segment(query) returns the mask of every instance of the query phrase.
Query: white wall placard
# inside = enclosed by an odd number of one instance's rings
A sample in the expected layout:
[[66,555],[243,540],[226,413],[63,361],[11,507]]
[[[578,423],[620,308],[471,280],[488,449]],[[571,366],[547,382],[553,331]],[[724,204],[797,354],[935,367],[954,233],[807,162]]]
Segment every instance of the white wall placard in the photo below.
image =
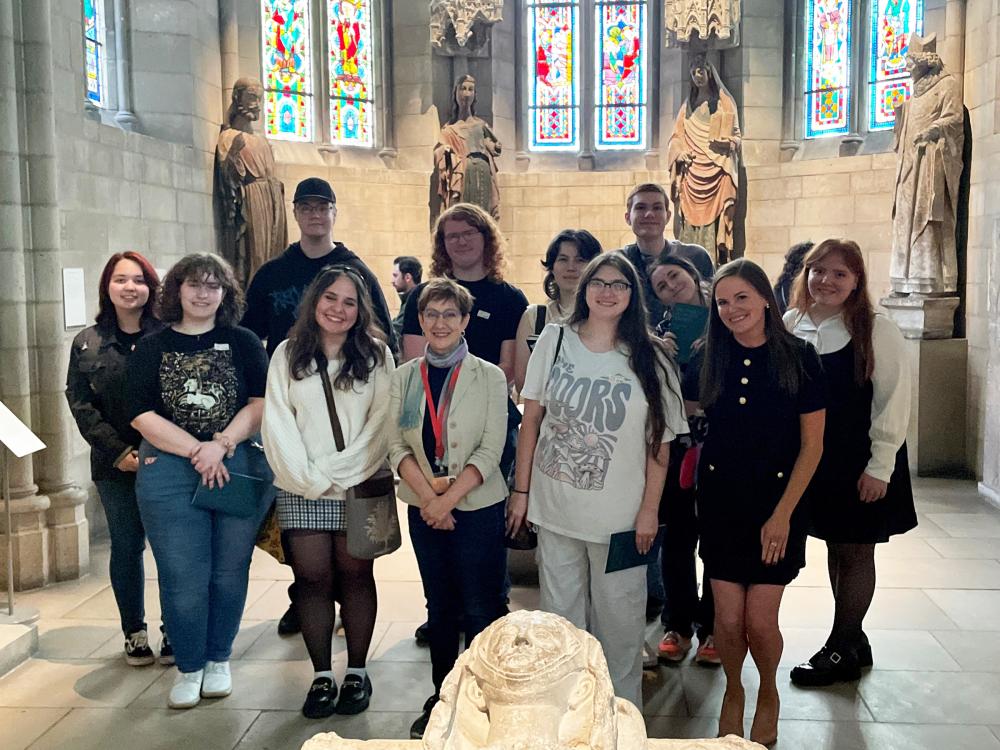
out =
[[64,311],[65,329],[83,326],[87,325],[87,319],[84,268],[63,268],[63,277]]
[[45,444],[15,415],[7,407],[4,403],[0,400],[0,440],[16,457],[21,458],[29,454],[45,448]]

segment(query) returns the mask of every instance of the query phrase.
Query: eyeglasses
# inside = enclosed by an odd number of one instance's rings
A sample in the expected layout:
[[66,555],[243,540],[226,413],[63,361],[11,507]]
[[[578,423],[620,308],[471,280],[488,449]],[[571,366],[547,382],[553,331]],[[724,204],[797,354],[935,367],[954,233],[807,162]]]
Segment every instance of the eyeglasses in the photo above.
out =
[[593,278],[588,281],[587,287],[594,292],[599,293],[608,288],[617,295],[621,295],[631,290],[632,285],[624,281],[617,281],[607,282],[601,279]]
[[462,317],[461,312],[454,310],[447,310],[443,312],[435,310],[425,310],[422,314],[425,321],[431,324],[436,324],[439,320],[443,320],[446,324],[452,327],[458,324]]
[[480,230],[476,229],[471,229],[457,233],[451,233],[444,235],[445,243],[450,245],[457,244],[461,241],[466,242],[470,242],[475,237],[480,234]]
[[300,213],[304,215],[323,215],[334,208],[336,204],[328,203],[307,204],[301,203],[295,206],[295,209]]

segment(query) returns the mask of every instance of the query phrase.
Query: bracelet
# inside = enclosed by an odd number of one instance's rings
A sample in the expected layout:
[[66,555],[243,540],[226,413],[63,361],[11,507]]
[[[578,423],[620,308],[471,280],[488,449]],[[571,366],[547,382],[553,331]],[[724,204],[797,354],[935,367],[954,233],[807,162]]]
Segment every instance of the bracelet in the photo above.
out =
[[230,459],[234,457],[236,445],[230,437],[221,432],[217,432],[212,435],[212,440],[221,443],[226,450],[226,458]]
[[511,489],[511,494],[522,494],[527,495],[529,491],[514,489],[512,491]]

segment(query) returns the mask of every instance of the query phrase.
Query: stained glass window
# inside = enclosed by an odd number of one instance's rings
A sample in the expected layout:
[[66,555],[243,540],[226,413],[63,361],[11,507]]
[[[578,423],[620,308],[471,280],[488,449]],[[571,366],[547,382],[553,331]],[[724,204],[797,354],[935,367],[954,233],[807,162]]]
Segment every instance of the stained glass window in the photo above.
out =
[[850,127],[851,95],[850,77],[851,67],[851,40],[852,0],[808,0],[807,25],[806,128],[806,138],[848,133]]
[[912,34],[922,34],[923,10],[922,0],[871,0],[870,33],[869,121],[868,126],[870,130],[882,130],[891,128],[895,120],[895,109],[909,98],[911,91],[911,80],[906,68],[905,58]]
[[638,2],[601,2],[596,5],[596,28],[595,51],[597,80],[595,87],[595,147],[599,149],[643,148],[646,144],[647,103],[646,99],[647,55],[646,27],[647,23],[647,6],[645,0]]
[[370,147],[374,145],[375,112],[372,37],[372,17],[371,0],[328,0],[329,29],[328,34],[331,110],[331,142],[338,144]]
[[83,0],[84,16],[86,98],[93,103],[102,107],[107,105],[105,43],[105,30],[102,5],[103,0]]
[[528,107],[529,111],[529,148],[536,150],[569,150],[579,150],[580,94],[579,68],[580,52],[578,29],[580,12],[578,0],[559,3],[545,2],[541,0],[528,0],[528,46],[530,78]]
[[311,31],[310,0],[263,0],[262,6],[263,54],[263,70],[265,93],[265,133],[269,138],[304,141],[313,139],[313,89],[310,35]]

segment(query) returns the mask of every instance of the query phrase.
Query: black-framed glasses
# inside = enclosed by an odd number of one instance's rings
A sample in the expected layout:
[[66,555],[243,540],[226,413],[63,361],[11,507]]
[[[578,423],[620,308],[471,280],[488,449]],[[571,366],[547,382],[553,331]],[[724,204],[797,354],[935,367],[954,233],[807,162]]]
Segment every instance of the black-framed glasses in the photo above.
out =
[[609,289],[616,294],[624,294],[631,290],[632,286],[630,283],[618,280],[610,282],[597,278],[593,278],[588,281],[587,287],[591,290],[598,293],[606,289]]

